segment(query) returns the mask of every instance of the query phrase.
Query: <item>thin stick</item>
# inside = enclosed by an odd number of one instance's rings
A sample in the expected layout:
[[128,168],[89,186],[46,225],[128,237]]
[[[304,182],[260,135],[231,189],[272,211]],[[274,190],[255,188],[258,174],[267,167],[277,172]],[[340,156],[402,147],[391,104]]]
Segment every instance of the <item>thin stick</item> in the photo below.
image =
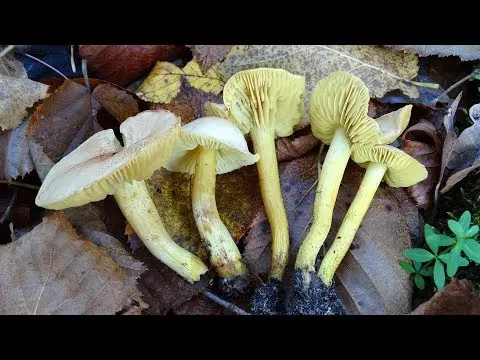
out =
[[1,183],[5,184],[19,186],[36,190],[38,190],[41,188],[38,186],[21,182],[13,180],[11,181],[4,180],[0,180],[0,185]]
[[26,53],[20,52],[20,51],[16,53],[18,53],[34,60],[42,64],[58,74],[67,80],[71,80],[70,79],[58,70],[53,67],[50,65],[35,57]]
[[476,75],[480,73],[480,70],[478,69],[477,69],[472,72],[472,73],[461,79],[455,83],[451,86],[435,99],[431,102],[434,103],[438,102],[441,98],[460,85],[466,81],[472,78]]
[[220,305],[226,308],[232,312],[238,315],[251,315],[251,314],[243,310],[235,305],[228,302],[220,298],[212,293],[208,291],[206,291],[202,294],[206,297]]
[[19,189],[17,187],[14,191],[13,195],[3,215],[0,219],[0,224],[3,224],[5,220],[9,217],[14,204],[15,204],[18,194]]

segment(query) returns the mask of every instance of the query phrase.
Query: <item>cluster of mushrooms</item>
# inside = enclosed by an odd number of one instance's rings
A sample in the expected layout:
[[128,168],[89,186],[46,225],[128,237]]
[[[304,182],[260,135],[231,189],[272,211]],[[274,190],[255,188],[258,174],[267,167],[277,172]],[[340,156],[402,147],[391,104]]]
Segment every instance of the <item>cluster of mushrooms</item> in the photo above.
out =
[[[347,72],[335,72],[320,81],[311,95],[309,109],[312,133],[324,143],[330,145],[319,174],[312,225],[297,254],[292,285],[284,305],[282,283],[289,255],[289,233],[287,217],[282,197],[274,139],[291,135],[304,115],[305,79],[280,69],[260,68],[237,72],[224,86],[223,104],[206,104],[207,117],[201,118],[182,126],[178,117],[169,111],[145,111],[124,121],[120,126],[123,139],[123,147],[111,129],[96,133],[53,166],[42,184],[36,199],[37,206],[58,210],[79,206],[113,195],[128,222],[152,254],[189,282],[199,281],[209,268],[199,258],[174,242],[166,230],[144,182],[159,168],[192,174],[192,210],[201,238],[209,249],[210,263],[225,288],[240,289],[239,284],[248,284],[249,274],[238,248],[218,214],[215,198],[216,175],[233,171],[243,166],[257,164],[261,193],[272,235],[272,251],[269,281],[257,290],[253,296],[252,309],[256,314],[342,314],[346,311],[334,292],[333,275],[346,254],[381,181],[393,187],[407,187],[426,179],[426,168],[404,152],[389,145],[404,131],[410,119],[411,104],[374,120],[368,116],[369,93],[362,80]],[[361,185],[317,273],[315,269],[317,256],[330,230],[336,198],[345,169],[350,158],[367,169]],[[250,153],[245,137],[248,133],[256,154]]]

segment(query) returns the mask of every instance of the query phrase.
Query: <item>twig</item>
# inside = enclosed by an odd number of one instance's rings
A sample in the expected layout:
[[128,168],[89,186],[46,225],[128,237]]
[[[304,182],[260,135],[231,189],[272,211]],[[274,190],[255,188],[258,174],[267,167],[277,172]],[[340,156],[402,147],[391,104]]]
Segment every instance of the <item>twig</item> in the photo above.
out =
[[13,180],[11,181],[4,180],[0,180],[0,185],[1,183],[5,184],[19,186],[36,190],[39,190],[40,188],[39,186],[25,183],[18,181]]
[[228,302],[220,298],[212,293],[208,291],[206,291],[202,294],[206,297],[220,305],[226,308],[232,312],[238,315],[251,315],[251,314],[243,310],[235,305]]
[[431,102],[434,103],[438,102],[441,98],[460,85],[466,81],[472,78],[476,75],[480,73],[480,70],[478,69],[477,69],[472,72],[472,73],[461,79],[452,85],[435,99]]
[[17,187],[14,191],[13,195],[4,213],[0,219],[0,224],[3,224],[6,219],[8,218],[15,203],[17,198],[19,189]]
[[7,47],[3,49],[0,53],[0,58],[3,57],[9,52],[14,49],[15,45],[8,45]]
[[11,221],[9,224],[9,228],[11,233],[10,235],[12,242],[16,241],[17,239],[17,238],[14,231],[13,224]]
[[85,85],[88,91],[91,93],[91,91],[89,81],[87,66],[87,61],[84,59],[82,59],[81,65],[83,77],[84,77]]
[[71,45],[71,49],[70,47],[71,52],[71,56],[70,58],[72,71],[75,75],[76,71],[76,66],[74,58],[74,45]]
[[50,65],[35,57],[26,53],[24,53],[19,51],[16,53],[18,53],[34,60],[42,64],[58,74],[67,80],[71,80],[70,79],[58,70],[53,67]]

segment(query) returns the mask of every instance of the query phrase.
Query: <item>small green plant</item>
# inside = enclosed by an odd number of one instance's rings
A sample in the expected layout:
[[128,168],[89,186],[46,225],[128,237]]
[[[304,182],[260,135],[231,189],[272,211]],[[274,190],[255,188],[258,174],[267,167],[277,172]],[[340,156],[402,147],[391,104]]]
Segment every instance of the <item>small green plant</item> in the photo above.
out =
[[413,276],[414,283],[422,291],[425,287],[425,281],[424,277],[433,277],[434,282],[438,290],[443,289],[447,281],[449,282],[455,275],[459,267],[465,266],[469,265],[469,259],[480,265],[480,244],[477,240],[477,235],[480,229],[478,225],[471,226],[471,212],[465,211],[457,221],[452,219],[448,220],[448,226],[454,236],[438,233],[431,225],[425,224],[424,228],[424,236],[429,250],[422,248],[413,248],[404,251],[404,256],[412,261],[413,265],[405,261],[400,261],[400,266],[406,271]]

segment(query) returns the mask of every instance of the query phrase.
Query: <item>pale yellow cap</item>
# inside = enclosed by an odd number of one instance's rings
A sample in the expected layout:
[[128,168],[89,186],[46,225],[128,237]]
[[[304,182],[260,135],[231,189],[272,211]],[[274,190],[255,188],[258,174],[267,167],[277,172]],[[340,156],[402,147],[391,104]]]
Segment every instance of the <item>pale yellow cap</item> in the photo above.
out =
[[300,121],[304,114],[305,84],[305,77],[294,75],[284,69],[262,68],[239,71],[230,78],[224,86],[223,95],[224,103],[243,134],[249,133],[252,128],[261,128],[274,131],[274,136],[284,137],[292,134],[294,126]]
[[47,175],[37,195],[35,202],[37,206],[56,210],[83,205],[90,202],[102,200],[108,195],[114,194],[117,186],[125,182],[138,181],[149,178],[153,173],[165,163],[170,155],[173,145],[179,134],[180,128],[180,119],[170,112],[161,110],[159,111],[145,111],[124,121],[120,126],[124,144],[123,148],[111,129],[98,132],[84,142],[69,154],[56,163]]
[[388,168],[383,178],[388,185],[392,187],[408,187],[424,180],[429,175],[425,166],[403,151],[394,147],[388,145],[366,146],[354,145],[352,148],[352,160],[359,164],[363,167],[367,167],[369,163],[379,163],[387,165]]
[[165,164],[165,168],[171,171],[184,172],[194,174],[198,153],[203,148],[216,150],[216,170],[217,174],[223,174],[237,169],[241,167],[253,164],[258,161],[259,155],[250,153],[244,136],[238,127],[228,120],[220,117],[205,117],[193,121],[183,126],[181,130],[180,140],[177,141],[174,147],[169,161]]

